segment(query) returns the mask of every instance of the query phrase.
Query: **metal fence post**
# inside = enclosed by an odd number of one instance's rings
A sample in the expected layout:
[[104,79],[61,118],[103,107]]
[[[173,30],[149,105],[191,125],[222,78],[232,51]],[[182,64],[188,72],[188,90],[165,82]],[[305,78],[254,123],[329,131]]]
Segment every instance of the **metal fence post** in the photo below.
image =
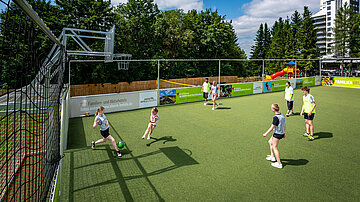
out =
[[321,68],[322,62],[321,64],[321,59],[319,59],[319,75],[321,78]]
[[297,77],[297,61],[295,59],[295,80]]
[[220,80],[221,74],[221,60],[219,60],[219,74],[218,83],[220,86],[221,82],[221,78]]
[[265,73],[264,71],[265,61],[263,58],[262,63],[262,81],[264,81],[264,77]]
[[158,75],[157,82],[158,80],[157,84],[158,83],[157,87],[158,91],[160,87],[160,62],[158,59],[157,63],[158,61]]
[[157,86],[157,105],[160,106],[160,90],[159,92],[160,86],[160,60],[157,60],[158,66],[158,71]]

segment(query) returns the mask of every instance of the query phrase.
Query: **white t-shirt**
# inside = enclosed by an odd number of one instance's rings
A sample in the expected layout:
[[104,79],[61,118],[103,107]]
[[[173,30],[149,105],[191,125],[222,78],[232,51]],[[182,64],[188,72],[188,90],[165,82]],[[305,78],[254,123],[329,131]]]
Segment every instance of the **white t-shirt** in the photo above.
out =
[[98,126],[99,125],[101,131],[104,131],[109,128],[109,125],[106,125],[107,119],[104,113],[102,116],[97,115],[95,118],[95,121],[98,121],[99,120]]
[[285,90],[285,99],[288,101],[294,101],[294,92],[292,87],[290,86],[291,87],[286,87]]
[[203,92],[208,93],[209,92],[209,88],[210,84],[206,82],[204,82],[203,85]]
[[157,119],[155,123],[152,123],[152,125],[156,126],[158,124],[159,118],[158,114],[153,115],[151,112],[150,120],[153,121],[151,122],[155,121],[156,116],[157,118]]
[[216,86],[211,86],[212,95],[213,94],[219,93],[218,92],[218,87]]

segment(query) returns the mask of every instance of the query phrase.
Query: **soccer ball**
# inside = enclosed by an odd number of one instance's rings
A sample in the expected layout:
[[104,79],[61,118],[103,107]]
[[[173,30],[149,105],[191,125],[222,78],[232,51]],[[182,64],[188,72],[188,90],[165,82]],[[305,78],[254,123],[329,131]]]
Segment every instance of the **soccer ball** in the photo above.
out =
[[123,148],[125,146],[125,142],[123,141],[119,141],[117,145],[119,148]]

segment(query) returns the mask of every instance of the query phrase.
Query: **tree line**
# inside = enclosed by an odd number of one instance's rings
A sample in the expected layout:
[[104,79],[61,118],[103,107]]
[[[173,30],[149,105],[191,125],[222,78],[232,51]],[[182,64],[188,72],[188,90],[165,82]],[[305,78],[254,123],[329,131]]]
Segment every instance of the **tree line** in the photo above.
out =
[[[245,52],[239,47],[234,29],[231,21],[228,21],[216,11],[209,9],[202,11],[191,10],[187,12],[179,9],[173,10],[160,11],[156,3],[152,0],[130,0],[117,6],[112,6],[110,1],[102,0],[56,0],[52,3],[48,0],[29,0],[30,4],[56,36],[60,35],[64,27],[106,31],[116,25],[114,53],[123,53],[132,54],[132,59],[179,59],[210,58],[214,59],[229,58],[246,58]],[[71,84],[104,83],[116,83],[121,81],[148,80],[157,78],[157,63],[150,63],[130,62],[129,71],[118,70],[116,63],[84,63],[71,66]],[[214,62],[161,62],[161,78],[167,79],[217,75],[218,64]],[[18,17],[4,10],[0,15],[2,21],[0,32],[3,36],[18,32],[14,26],[10,26],[5,20],[9,18],[12,19]],[[17,58],[13,58],[14,66],[13,71],[4,70],[6,65],[2,65],[2,73],[1,82],[11,88],[16,87],[13,77],[16,73],[16,62]],[[36,38],[39,42],[37,51],[46,54],[50,49],[53,43],[40,33],[37,33]],[[246,66],[242,64],[224,64],[227,68],[228,74],[246,76]],[[87,42],[93,50],[101,50],[104,42],[87,40]],[[5,45],[1,49],[3,58],[10,57],[5,50],[5,46],[15,44],[14,40],[4,40]],[[77,48],[76,44],[72,42],[66,47],[73,50]],[[27,43],[26,35],[15,40],[23,40],[22,43]],[[28,22],[22,20],[17,22],[26,27]],[[76,56],[71,59],[85,59],[84,57]],[[86,59],[100,59],[95,57],[86,57]],[[26,72],[33,76],[34,72]]]

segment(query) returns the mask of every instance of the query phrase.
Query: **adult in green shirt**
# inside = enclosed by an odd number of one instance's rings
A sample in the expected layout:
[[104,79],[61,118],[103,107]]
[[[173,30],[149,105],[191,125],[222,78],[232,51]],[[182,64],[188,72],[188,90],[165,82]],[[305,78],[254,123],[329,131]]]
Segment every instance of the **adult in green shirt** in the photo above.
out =
[[208,78],[206,78],[205,81],[202,86],[203,97],[205,100],[205,101],[204,105],[206,106],[208,102],[207,98],[208,98],[209,89],[210,85],[208,81]]

